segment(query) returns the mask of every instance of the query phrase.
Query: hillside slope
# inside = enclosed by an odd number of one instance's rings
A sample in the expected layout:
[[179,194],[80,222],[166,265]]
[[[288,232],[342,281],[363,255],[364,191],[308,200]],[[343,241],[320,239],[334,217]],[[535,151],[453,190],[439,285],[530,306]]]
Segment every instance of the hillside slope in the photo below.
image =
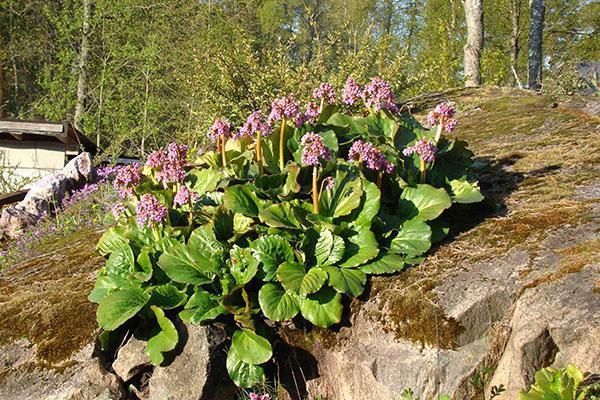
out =
[[[302,368],[305,381],[293,385],[292,396],[304,392],[334,400],[349,400],[363,398],[396,399],[403,388],[412,388],[417,395],[427,400],[439,391],[460,399],[478,398],[493,385],[505,385],[504,399],[514,399],[519,388],[531,384],[534,372],[542,366],[574,363],[591,372],[600,365],[600,179],[600,101],[596,98],[573,98],[559,102],[533,93],[493,88],[463,90],[412,100],[414,113],[443,99],[456,101],[460,123],[454,135],[468,141],[477,158],[479,182],[488,199],[485,205],[469,208],[452,223],[458,227],[442,244],[432,250],[423,264],[392,277],[375,277],[368,292],[352,304],[348,320],[334,331],[286,329],[281,334],[287,342],[315,360],[309,364],[287,356],[290,369]],[[58,244],[45,255],[23,262],[0,273],[0,399],[69,399],[124,398],[122,381],[110,372],[110,365],[93,358],[96,333],[95,306],[85,300],[94,280],[94,273],[102,262],[93,249],[99,233],[83,232]],[[483,377],[483,386],[470,383],[477,376]]]

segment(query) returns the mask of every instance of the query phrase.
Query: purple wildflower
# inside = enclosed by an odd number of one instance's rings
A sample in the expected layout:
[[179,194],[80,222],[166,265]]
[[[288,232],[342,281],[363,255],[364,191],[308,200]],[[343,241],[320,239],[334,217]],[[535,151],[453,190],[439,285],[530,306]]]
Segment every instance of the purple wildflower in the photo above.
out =
[[146,165],[156,170],[156,179],[166,187],[169,183],[182,182],[185,178],[186,174],[184,169],[187,164],[187,159],[188,145],[179,145],[175,143],[170,143],[167,147],[166,152],[162,148],[151,153],[147,160]]
[[302,153],[301,160],[303,164],[315,166],[320,164],[320,160],[329,160],[332,156],[330,151],[324,143],[322,137],[315,133],[311,132],[306,134],[302,137],[301,142],[302,146],[304,147]]
[[366,85],[361,95],[365,103],[367,108],[372,108],[376,111],[384,110],[388,110],[396,113],[398,109],[395,103],[395,96],[387,82],[378,77],[374,77],[368,85]]
[[360,161],[370,169],[377,171],[384,171],[387,173],[392,173],[394,169],[394,165],[388,161],[385,155],[380,150],[373,146],[370,142],[366,142],[358,139],[350,148],[348,157],[349,161]]
[[145,164],[147,166],[153,168],[161,168],[165,162],[166,158],[166,156],[163,148],[159,148],[161,149],[156,150],[149,155]]
[[333,87],[330,83],[325,82],[320,84],[320,86],[313,91],[313,96],[315,99],[322,100],[327,104],[331,104],[335,103],[336,99],[336,95],[335,91]]
[[298,103],[293,96],[281,97],[283,98],[275,99],[272,103],[272,108],[270,114],[268,118],[268,124],[271,125],[275,121],[281,120],[285,118],[289,120],[294,120],[300,113],[300,108]]
[[96,172],[98,178],[98,182],[100,183],[104,183],[109,181],[113,179],[118,172],[121,167],[123,166],[119,165],[115,165],[117,166],[104,166],[97,169]]
[[115,219],[119,219],[119,218],[126,210],[125,206],[121,203],[117,203],[112,207],[111,212],[113,215]]
[[119,169],[115,178],[113,182],[113,186],[117,189],[118,194],[121,198],[125,198],[133,194],[133,187],[139,183],[141,178],[140,173],[139,164],[135,163],[135,164],[125,166]]
[[427,123],[429,126],[431,128],[441,123],[444,130],[449,133],[452,132],[457,124],[457,120],[454,118],[455,112],[454,107],[452,103],[440,103],[428,114],[427,119]]
[[217,118],[209,129],[208,135],[211,140],[215,142],[219,137],[223,137],[227,138],[231,136],[230,132],[231,130],[231,125],[228,120],[219,118]]
[[190,190],[185,186],[182,186],[177,193],[174,198],[174,204],[181,206],[188,204],[191,202],[195,202],[199,200],[199,196],[197,193]]
[[343,103],[350,105],[355,105],[356,100],[360,98],[361,91],[360,87],[357,83],[352,76],[348,76],[344,89],[343,93],[342,98]]
[[310,123],[313,124],[318,120],[320,112],[319,105],[313,102],[308,102],[306,105],[306,110],[304,114],[305,120]]
[[259,395],[253,392],[249,394],[249,400],[270,400],[270,395],[268,394]]
[[270,126],[264,122],[264,119],[260,111],[255,111],[250,114],[237,135],[238,139],[245,136],[253,138],[257,135],[255,134],[259,132],[264,136],[268,136],[270,132]]
[[403,155],[408,156],[416,152],[420,158],[424,161],[430,163],[435,160],[435,154],[437,151],[437,147],[431,142],[427,138],[422,138],[413,146],[407,148],[403,150]]
[[325,185],[325,189],[328,190],[332,190],[335,182],[333,177],[331,176],[324,178]]
[[136,207],[137,221],[139,226],[150,225],[161,222],[167,217],[167,208],[162,204],[161,204],[155,196],[151,194],[144,194],[141,198]]
[[68,207],[86,198],[98,190],[99,188],[98,184],[85,184],[82,188],[71,192],[69,196],[62,199],[61,206],[63,210]]

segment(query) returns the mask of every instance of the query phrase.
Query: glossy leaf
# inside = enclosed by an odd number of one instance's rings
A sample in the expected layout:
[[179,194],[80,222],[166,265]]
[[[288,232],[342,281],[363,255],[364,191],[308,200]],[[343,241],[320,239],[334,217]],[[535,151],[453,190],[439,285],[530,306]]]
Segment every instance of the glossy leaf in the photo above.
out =
[[261,263],[263,273],[265,281],[272,281],[275,277],[276,269],[284,262],[291,262],[295,260],[293,250],[289,243],[284,239],[276,235],[266,235],[252,242],[250,246],[253,252],[253,254]]
[[342,261],[338,266],[349,268],[356,267],[363,264],[377,256],[379,252],[377,241],[372,231],[363,228],[355,232],[346,239],[346,250]]
[[191,253],[185,245],[178,243],[165,251],[158,260],[158,264],[168,277],[174,281],[182,283],[195,284],[199,285],[209,283],[213,281],[210,263],[211,260],[197,252]]
[[382,254],[376,259],[360,267],[360,270],[367,274],[389,274],[398,272],[405,267],[404,257],[396,254],[388,253]]
[[249,388],[260,384],[265,380],[264,371],[262,367],[241,361],[241,359],[233,349],[230,349],[227,356],[226,367],[229,376],[236,385],[243,388]]
[[426,252],[431,247],[431,229],[427,223],[418,219],[414,219],[404,223],[397,236],[392,241],[390,247],[390,252],[397,254],[404,254],[409,257],[416,257]]
[[249,217],[257,217],[261,209],[261,202],[253,191],[252,188],[246,185],[229,186],[225,191],[224,198],[224,205],[233,212],[240,213]]
[[272,350],[271,345],[267,339],[246,328],[242,328],[233,334],[231,348],[238,356],[244,362],[255,365],[267,362],[272,357]]
[[294,293],[285,291],[280,285],[269,283],[260,288],[258,297],[260,306],[265,316],[272,320],[278,321],[291,320],[299,311],[299,300]]
[[481,193],[477,182],[472,183],[465,180],[453,180],[449,182],[453,194],[452,199],[454,202],[461,203],[475,203],[480,202],[485,198]]
[[164,360],[163,353],[174,349],[178,342],[178,333],[174,325],[164,314],[160,307],[150,306],[155,315],[159,327],[149,339],[147,343],[147,353],[152,363],[157,366],[161,364]]
[[287,228],[291,228],[293,229],[302,227],[294,212],[293,206],[289,203],[281,203],[279,204],[274,204],[265,208],[260,212],[259,217],[261,221],[272,227]]
[[146,292],[139,288],[130,287],[117,290],[105,296],[102,300],[97,310],[97,320],[101,327],[107,330],[114,330],[139,312],[144,305],[149,301],[150,297]]
[[231,273],[238,285],[244,285],[251,281],[258,271],[259,262],[252,254],[251,250],[248,248],[241,248],[235,244],[230,252]]
[[342,312],[341,295],[331,288],[325,287],[320,290],[316,293],[310,295],[301,301],[301,310],[302,316],[315,325],[324,328],[329,327],[341,321]]
[[349,214],[360,205],[362,193],[362,184],[357,172],[354,168],[347,166],[340,166],[334,178],[334,186],[332,190],[325,190],[322,195],[320,201],[321,215],[335,218],[345,216]]
[[418,210],[418,218],[425,221],[433,220],[439,216],[443,211],[451,206],[452,202],[446,190],[442,188],[437,189],[432,186],[425,184],[419,184],[415,187],[406,187],[402,193],[401,198],[411,201],[415,205]]
[[366,282],[366,276],[364,272],[358,269],[341,268],[333,267],[324,267],[329,277],[329,283],[337,292],[351,295],[355,297],[359,296],[363,293]]

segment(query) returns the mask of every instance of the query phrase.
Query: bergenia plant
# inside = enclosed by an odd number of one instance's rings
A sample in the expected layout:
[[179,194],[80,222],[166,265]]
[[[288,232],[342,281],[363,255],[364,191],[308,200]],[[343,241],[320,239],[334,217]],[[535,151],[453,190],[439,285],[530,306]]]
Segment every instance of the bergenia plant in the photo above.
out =
[[[102,329],[118,336],[120,330],[137,329],[147,340],[147,354],[156,366],[164,362],[164,353],[173,350],[179,341],[177,323],[208,324],[218,321],[226,326],[231,338],[226,367],[231,378],[240,387],[253,387],[266,379],[264,367],[272,361],[272,346],[281,322],[302,320],[324,329],[342,322],[344,296],[361,297],[372,274],[392,274],[420,262],[434,240],[447,230],[439,218],[455,203],[470,203],[483,200],[471,172],[471,155],[464,142],[438,139],[409,115],[399,114],[389,85],[376,77],[362,90],[354,79],[348,78],[341,101],[358,111],[352,115],[338,104],[332,85],[323,84],[313,93],[324,105],[308,104],[304,113],[292,95],[274,101],[267,124],[258,111],[251,114],[236,137],[255,137],[255,152],[234,141],[229,147],[230,160],[226,160],[225,145],[232,136],[230,123],[218,118],[209,133],[219,150],[194,157],[186,147],[173,144],[152,153],[143,167],[136,165],[120,168],[113,181],[122,199],[113,209],[115,224],[102,237],[97,248],[107,259],[89,299],[98,303],[97,318]],[[278,138],[264,138],[275,120],[281,123]],[[358,109],[361,95],[367,108]],[[442,122],[449,122],[447,111]]]

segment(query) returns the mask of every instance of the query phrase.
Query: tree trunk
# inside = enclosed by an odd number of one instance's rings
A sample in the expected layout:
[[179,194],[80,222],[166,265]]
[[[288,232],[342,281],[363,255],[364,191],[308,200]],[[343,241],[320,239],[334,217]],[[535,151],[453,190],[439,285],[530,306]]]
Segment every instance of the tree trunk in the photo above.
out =
[[531,18],[529,38],[528,67],[528,88],[538,90],[541,88],[542,71],[542,60],[543,56],[542,49],[544,22],[546,5],[544,0],[530,0],[530,14]]
[[520,31],[521,2],[521,0],[511,0],[510,4],[511,8],[511,25],[512,25],[510,41],[510,69],[511,67],[510,75],[514,74],[515,76],[513,79],[513,85],[518,83],[517,80],[517,73],[518,69],[517,67],[519,51],[520,51],[519,43]]
[[89,41],[90,31],[92,0],[83,0],[83,17],[81,42],[78,67],[78,72],[77,95],[75,108],[74,123],[75,128],[82,131],[83,125],[83,117],[85,110],[87,95],[87,66],[90,54],[90,45]]
[[7,58],[3,39],[0,35],[0,118],[5,115],[4,105],[5,101],[5,62]]
[[464,65],[465,87],[476,87],[481,85],[482,81],[481,77],[480,64],[481,55],[483,48],[483,0],[463,0],[466,19],[467,29],[467,42],[464,48]]

